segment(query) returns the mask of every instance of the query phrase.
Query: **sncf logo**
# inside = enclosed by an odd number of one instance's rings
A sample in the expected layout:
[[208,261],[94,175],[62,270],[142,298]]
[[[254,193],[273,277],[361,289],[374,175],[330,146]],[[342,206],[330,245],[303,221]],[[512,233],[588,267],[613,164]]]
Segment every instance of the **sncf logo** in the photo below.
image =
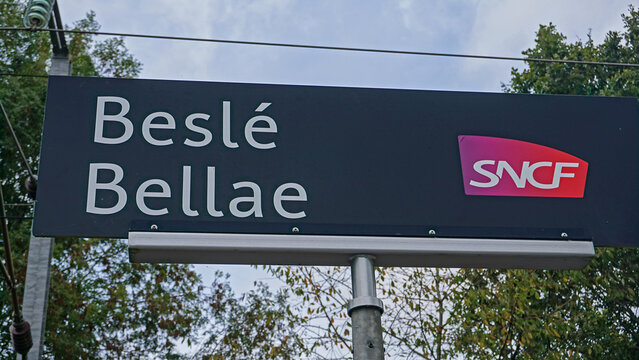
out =
[[492,137],[463,135],[458,137],[464,185],[466,195],[501,196],[556,197],[583,198],[587,173],[588,163],[574,156],[558,150],[544,146],[516,140]]

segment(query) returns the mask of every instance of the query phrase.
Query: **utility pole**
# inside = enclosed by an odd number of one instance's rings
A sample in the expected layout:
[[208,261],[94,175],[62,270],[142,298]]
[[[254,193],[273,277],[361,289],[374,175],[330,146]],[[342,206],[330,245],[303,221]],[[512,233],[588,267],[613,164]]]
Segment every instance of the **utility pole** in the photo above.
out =
[[[42,238],[36,237],[31,234],[29,248],[23,303],[23,316],[31,324],[33,346],[25,359],[32,360],[40,360],[42,356],[47,313],[51,263],[54,244],[54,238]],[[63,76],[71,76],[71,67],[64,32],[50,32],[52,44],[52,53],[50,75]],[[30,3],[25,14],[25,26],[37,26],[39,21],[46,24],[47,15],[49,17],[48,24],[49,28],[58,29],[63,29],[60,13],[57,2],[49,0],[52,5],[49,9],[37,8]],[[46,14],[41,10],[49,10]],[[23,359],[18,354],[18,359]]]
[[383,303],[376,297],[376,284],[374,266],[374,257],[367,255],[357,255],[352,258],[351,263],[351,271],[353,298],[348,305],[348,313],[352,320],[352,330],[353,350],[354,360],[384,360],[384,352],[381,322],[381,315],[383,311]]

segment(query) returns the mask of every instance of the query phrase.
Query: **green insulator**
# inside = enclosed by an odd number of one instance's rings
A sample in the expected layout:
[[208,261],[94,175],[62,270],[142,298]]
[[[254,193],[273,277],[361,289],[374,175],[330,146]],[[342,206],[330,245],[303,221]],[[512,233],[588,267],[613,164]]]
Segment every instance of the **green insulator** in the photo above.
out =
[[41,28],[46,27],[49,22],[55,1],[56,0],[31,0],[27,6],[23,20],[25,27],[32,27]]

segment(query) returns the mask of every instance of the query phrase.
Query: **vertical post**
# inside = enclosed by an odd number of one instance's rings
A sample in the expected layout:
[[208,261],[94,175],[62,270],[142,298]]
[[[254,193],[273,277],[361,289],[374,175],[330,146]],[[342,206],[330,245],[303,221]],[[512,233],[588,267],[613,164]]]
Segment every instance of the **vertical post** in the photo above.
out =
[[49,71],[50,75],[65,76],[71,76],[71,68],[69,56],[68,54],[53,54],[51,60],[51,67]]
[[357,255],[352,258],[351,267],[351,271],[353,294],[353,300],[348,303],[348,313],[352,320],[352,332],[354,360],[384,360],[384,352],[381,323],[381,315],[383,312],[383,303],[376,296],[376,286],[374,266],[374,257],[367,255]]
[[[33,346],[27,355],[27,360],[40,360],[42,356],[48,304],[48,299],[50,275],[50,268],[54,244],[54,238],[42,238],[36,237],[31,234],[30,240],[22,310],[24,319],[29,322],[31,327]],[[71,72],[70,61],[68,55],[60,54],[54,54],[51,61],[50,75],[57,75],[68,76]],[[20,354],[17,359],[21,359]]]
[[29,322],[31,327],[33,346],[30,350],[27,357],[30,360],[40,360],[41,358],[44,340],[44,333],[46,325],[46,316],[48,304],[49,283],[50,275],[50,267],[54,243],[54,238],[39,238],[31,235],[30,239],[25,287],[22,310],[24,319]]

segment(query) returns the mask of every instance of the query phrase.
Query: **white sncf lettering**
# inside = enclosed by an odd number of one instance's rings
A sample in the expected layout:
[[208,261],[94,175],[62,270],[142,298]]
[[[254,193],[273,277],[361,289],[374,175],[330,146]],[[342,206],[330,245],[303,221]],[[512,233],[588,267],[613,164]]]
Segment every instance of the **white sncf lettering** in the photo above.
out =
[[[518,174],[512,166],[506,161],[485,160],[481,160],[473,163],[473,169],[479,174],[487,178],[487,181],[481,181],[471,180],[469,185],[481,188],[490,188],[495,186],[502,180],[504,173],[507,173],[517,188],[525,188],[527,183],[538,189],[555,189],[559,187],[561,178],[575,178],[575,173],[563,171],[567,168],[579,168],[579,163],[563,162],[552,163],[554,162],[544,161],[533,163],[526,161],[522,162],[521,172]],[[554,168],[553,175],[551,183],[542,183],[537,180],[534,175],[536,170],[544,167]],[[492,172],[485,167],[489,165],[494,165],[497,163],[496,169]]]

